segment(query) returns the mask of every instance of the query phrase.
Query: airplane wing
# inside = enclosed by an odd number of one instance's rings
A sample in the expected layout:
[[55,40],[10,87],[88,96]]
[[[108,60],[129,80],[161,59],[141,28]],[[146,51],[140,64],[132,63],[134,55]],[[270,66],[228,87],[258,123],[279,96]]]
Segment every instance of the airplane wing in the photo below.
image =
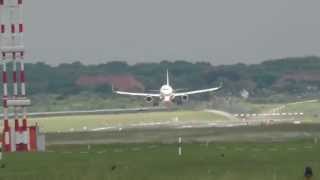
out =
[[155,92],[159,93],[161,91],[159,90],[147,90],[144,92]]
[[182,91],[187,91],[189,89],[183,88],[178,88],[180,89],[175,89],[174,88],[175,92]]
[[136,96],[151,97],[160,97],[160,94],[148,93],[139,93],[129,92],[119,91],[115,91],[116,94],[125,95]]
[[215,91],[220,89],[222,86],[217,87],[213,88],[198,90],[186,92],[183,92],[175,93],[174,96],[183,96],[187,95],[198,94],[202,93]]

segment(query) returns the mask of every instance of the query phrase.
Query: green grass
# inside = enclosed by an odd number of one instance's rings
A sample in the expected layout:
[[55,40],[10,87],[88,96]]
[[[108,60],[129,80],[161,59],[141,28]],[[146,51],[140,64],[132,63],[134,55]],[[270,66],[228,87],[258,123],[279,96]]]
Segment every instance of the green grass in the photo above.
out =
[[285,106],[282,110],[281,108],[281,112],[289,112],[293,113],[298,112],[298,113],[303,112],[304,114],[304,121],[307,122],[318,122],[319,120],[319,112],[320,102],[317,100],[313,101],[309,101],[296,103],[290,103],[286,105]]
[[[266,104],[262,104],[256,103],[258,104],[246,102],[243,101],[239,103],[238,106],[242,106],[247,108],[250,110],[246,113],[263,113],[268,111],[279,106],[281,104],[274,103]],[[244,113],[243,111],[242,113]]]
[[226,120],[227,118],[223,116],[212,113],[199,111],[176,111],[174,112],[153,112],[141,113],[127,114],[105,115],[93,115],[71,116],[52,117],[42,118],[34,118],[30,119],[30,123],[34,125],[37,121],[40,126],[42,131],[45,132],[69,131],[72,127],[76,131],[83,130],[83,127],[90,129],[109,126],[126,125],[141,123],[171,121],[205,121]]
[[[181,157],[177,156],[177,144],[156,144],[156,146],[149,144],[124,144],[102,145],[93,145],[88,152],[87,146],[74,145],[54,146],[48,148],[56,152],[21,154],[14,153],[12,154],[5,154],[5,158],[2,162],[6,164],[5,168],[0,169],[0,179],[8,179],[17,180],[21,179],[36,180],[101,180],[105,179],[120,180],[177,180],[194,180],[198,179],[205,180],[284,180],[302,180],[305,166],[311,166],[315,173],[314,179],[318,179],[320,168],[320,156],[318,155],[320,146],[312,143],[312,140],[277,143],[216,143],[207,145],[203,144],[183,144],[183,154]],[[114,164],[116,166],[115,170],[110,170]]]

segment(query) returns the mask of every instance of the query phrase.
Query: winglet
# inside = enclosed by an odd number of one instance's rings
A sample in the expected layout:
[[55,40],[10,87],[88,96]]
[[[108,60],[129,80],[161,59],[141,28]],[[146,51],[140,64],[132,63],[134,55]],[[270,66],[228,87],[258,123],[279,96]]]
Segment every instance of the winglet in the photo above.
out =
[[223,82],[220,82],[219,87],[220,88],[224,87],[223,86]]
[[115,88],[114,90],[114,86],[115,85],[111,84],[112,93],[116,93]]

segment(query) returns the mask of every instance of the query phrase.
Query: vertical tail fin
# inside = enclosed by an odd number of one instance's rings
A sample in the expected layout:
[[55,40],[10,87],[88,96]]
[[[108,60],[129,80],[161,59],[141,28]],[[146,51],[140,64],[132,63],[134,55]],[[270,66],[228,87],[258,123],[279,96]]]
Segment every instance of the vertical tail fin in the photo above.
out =
[[169,77],[169,73],[167,68],[167,85],[170,85]]

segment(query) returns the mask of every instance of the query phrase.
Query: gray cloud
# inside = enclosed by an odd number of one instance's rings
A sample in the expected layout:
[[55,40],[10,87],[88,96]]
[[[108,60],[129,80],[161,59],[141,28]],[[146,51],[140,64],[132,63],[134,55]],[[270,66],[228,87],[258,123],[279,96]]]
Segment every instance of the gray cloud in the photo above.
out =
[[215,64],[233,63],[237,62],[254,63],[266,59],[293,56],[320,55],[320,10],[320,1],[316,0],[232,0],[63,0],[47,1],[31,0],[25,2],[25,19],[26,27],[25,42],[27,49],[27,54],[30,61],[43,61],[51,64],[79,60],[87,64],[103,62],[114,60],[126,60],[131,63],[146,61],[151,61],[184,59],[192,61],[209,61]]

